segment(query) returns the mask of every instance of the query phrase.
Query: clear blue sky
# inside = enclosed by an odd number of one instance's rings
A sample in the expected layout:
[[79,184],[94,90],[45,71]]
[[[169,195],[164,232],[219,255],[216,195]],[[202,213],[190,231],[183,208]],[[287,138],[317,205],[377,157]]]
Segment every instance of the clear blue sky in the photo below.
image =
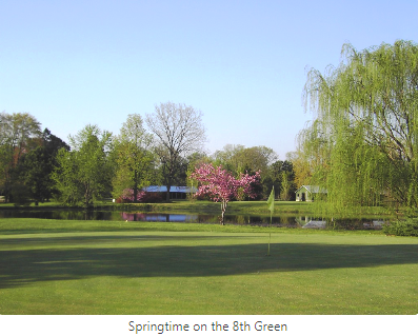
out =
[[228,144],[242,144],[248,147],[259,145],[271,146],[283,160],[287,151],[295,150],[295,137],[306,121],[314,118],[311,113],[304,113],[301,96],[306,79],[306,68],[314,67],[323,72],[328,64],[339,65],[342,44],[349,42],[359,49],[403,39],[418,42],[418,1],[353,0],[349,1],[273,1],[267,0],[241,1],[215,0],[208,1],[76,0],[1,0],[0,5],[0,111],[30,113],[55,134],[66,141],[69,134],[74,134],[89,123],[96,124],[101,128],[117,133],[128,114],[137,113],[144,115],[153,112],[156,104],[169,101],[191,105],[203,112],[208,138],[206,148],[210,154]]

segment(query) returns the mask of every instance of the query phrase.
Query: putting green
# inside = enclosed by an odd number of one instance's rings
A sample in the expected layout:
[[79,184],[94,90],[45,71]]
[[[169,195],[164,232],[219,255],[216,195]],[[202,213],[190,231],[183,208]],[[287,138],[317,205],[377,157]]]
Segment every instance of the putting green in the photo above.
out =
[[[0,235],[0,314],[418,314],[418,240],[414,238],[388,237],[382,235],[346,234],[319,232],[315,234],[292,231],[271,233],[271,256],[266,256],[269,234],[262,232],[224,232],[100,231],[44,233],[33,232],[28,224],[27,230]],[[51,230],[57,221],[49,222]]]

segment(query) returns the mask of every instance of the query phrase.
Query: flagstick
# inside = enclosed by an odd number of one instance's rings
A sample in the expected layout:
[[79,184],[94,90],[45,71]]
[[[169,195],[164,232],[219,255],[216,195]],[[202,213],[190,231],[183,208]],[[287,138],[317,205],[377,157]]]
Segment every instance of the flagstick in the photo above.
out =
[[[269,238],[268,247],[267,256],[270,256],[270,247],[271,237],[271,233],[269,233]],[[272,223],[272,216],[270,216],[270,227]]]
[[[270,228],[272,224],[272,217],[274,210],[274,197],[275,199],[274,190],[274,185],[271,191],[270,195],[267,202],[269,206],[270,214]],[[271,232],[269,235],[268,247],[267,256],[270,256],[270,248],[271,236]]]
[[270,246],[271,236],[271,232],[269,235],[268,250],[267,256],[270,256]]

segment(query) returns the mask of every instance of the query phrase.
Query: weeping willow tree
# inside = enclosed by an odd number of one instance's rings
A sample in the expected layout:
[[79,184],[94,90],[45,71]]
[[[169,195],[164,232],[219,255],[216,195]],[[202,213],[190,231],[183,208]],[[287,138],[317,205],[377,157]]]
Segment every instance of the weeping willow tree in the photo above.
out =
[[328,67],[325,75],[314,69],[310,70],[304,90],[305,107],[311,109],[317,114],[317,118],[311,126],[301,132],[299,141],[304,151],[319,156],[320,162],[315,164],[310,183],[318,184],[327,189],[327,203],[331,205],[336,213],[343,214],[349,209],[360,208],[364,205],[377,205],[388,199],[416,209],[418,202],[418,168],[417,164],[418,136],[418,46],[412,42],[398,41],[393,45],[385,44],[360,51],[355,50],[351,45],[344,45],[342,51],[342,61],[337,68]]
[[292,162],[295,175],[295,182],[297,189],[304,185],[323,183],[323,179],[320,175],[327,171],[329,160],[329,139],[322,132],[322,128],[321,121],[317,119],[308,127],[299,132],[297,140],[298,144],[297,149],[295,152],[288,153],[288,159]]

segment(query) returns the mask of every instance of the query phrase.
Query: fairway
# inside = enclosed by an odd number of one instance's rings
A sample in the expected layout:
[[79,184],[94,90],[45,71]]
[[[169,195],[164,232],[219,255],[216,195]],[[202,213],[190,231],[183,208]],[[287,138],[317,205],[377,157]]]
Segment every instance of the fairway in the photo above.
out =
[[[266,256],[269,234],[262,228],[252,228],[253,232],[242,232],[240,227],[215,227],[211,233],[210,226],[191,226],[196,231],[186,231],[187,225],[177,225],[172,232],[150,229],[147,225],[125,228],[119,222],[110,230],[105,230],[100,222],[77,222],[85,226],[85,230],[74,229],[62,230],[61,221],[45,220],[19,220],[19,230],[12,230],[4,219],[0,223],[0,314],[241,314],[418,314],[418,242],[416,238],[387,237],[382,234],[319,232],[310,232],[299,230],[271,230],[271,256]],[[26,222],[26,229],[20,228]]]

